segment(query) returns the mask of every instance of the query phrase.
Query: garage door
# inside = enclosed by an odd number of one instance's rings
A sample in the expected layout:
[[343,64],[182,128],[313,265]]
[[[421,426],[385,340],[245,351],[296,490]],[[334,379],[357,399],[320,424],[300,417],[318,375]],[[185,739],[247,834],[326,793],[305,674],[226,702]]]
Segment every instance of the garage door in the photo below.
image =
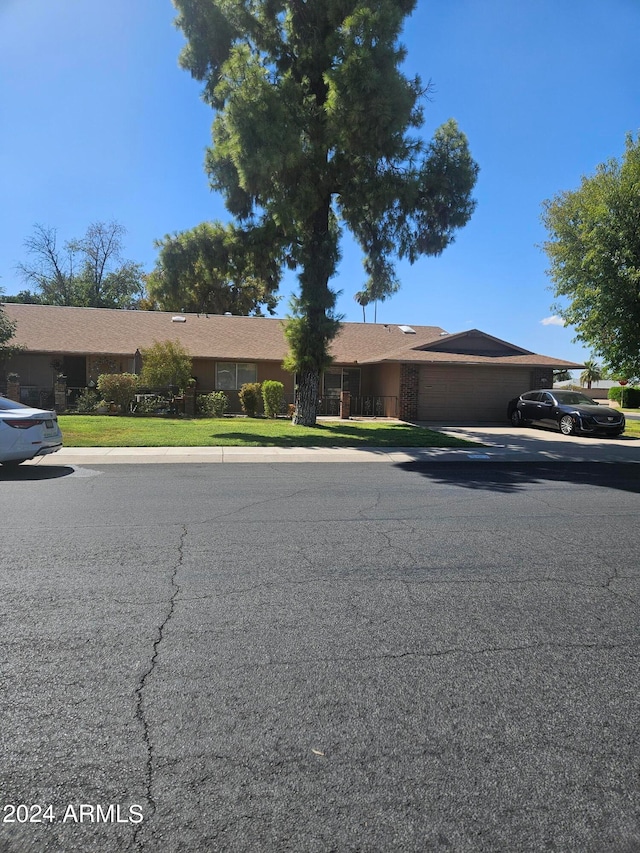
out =
[[430,421],[444,421],[452,423],[505,422],[508,401],[531,387],[531,368],[509,368],[476,366],[421,366],[419,375],[418,398],[418,419]]

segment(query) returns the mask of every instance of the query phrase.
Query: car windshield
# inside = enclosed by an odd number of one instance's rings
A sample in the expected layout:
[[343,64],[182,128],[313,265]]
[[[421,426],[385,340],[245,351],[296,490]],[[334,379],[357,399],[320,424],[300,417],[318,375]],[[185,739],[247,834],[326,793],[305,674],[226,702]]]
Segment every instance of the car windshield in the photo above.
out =
[[554,395],[558,403],[566,405],[598,405],[594,400],[583,394],[578,392],[564,391],[566,392],[554,392]]
[[0,396],[0,411],[29,408],[29,407],[23,404],[9,399],[4,397]]

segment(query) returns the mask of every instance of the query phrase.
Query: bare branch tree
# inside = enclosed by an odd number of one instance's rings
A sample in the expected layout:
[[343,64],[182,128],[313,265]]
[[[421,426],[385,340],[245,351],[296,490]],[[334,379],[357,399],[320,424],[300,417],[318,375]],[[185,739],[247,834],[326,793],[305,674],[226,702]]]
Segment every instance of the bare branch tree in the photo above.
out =
[[25,240],[24,244],[30,259],[26,262],[18,264],[17,269],[24,280],[37,288],[44,302],[62,305],[71,305],[75,304],[74,283],[74,251],[69,243],[65,243],[62,249],[58,246],[57,229],[37,224],[32,235]]
[[46,304],[68,305],[91,307],[128,308],[138,304],[144,292],[142,265],[122,259],[122,244],[126,229],[120,223],[113,221],[108,223],[96,222],[91,224],[82,238],[66,242],[63,247],[59,247],[56,229],[39,225],[35,226],[33,235],[25,240],[25,246],[30,260],[16,267],[25,281],[35,285],[38,300]]

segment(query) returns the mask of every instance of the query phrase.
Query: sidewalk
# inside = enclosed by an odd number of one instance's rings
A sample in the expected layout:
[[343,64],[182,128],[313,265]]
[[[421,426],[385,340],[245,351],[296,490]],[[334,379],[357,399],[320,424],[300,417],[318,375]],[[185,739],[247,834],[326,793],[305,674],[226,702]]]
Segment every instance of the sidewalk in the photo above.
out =
[[64,448],[55,454],[23,463],[34,465],[64,465],[228,463],[238,463],[383,462],[387,463],[468,461],[567,462],[640,462],[640,440],[634,438],[566,437],[552,431],[541,429],[490,426],[484,427],[427,424],[430,428],[477,443],[475,448],[358,448],[202,447],[120,448]]

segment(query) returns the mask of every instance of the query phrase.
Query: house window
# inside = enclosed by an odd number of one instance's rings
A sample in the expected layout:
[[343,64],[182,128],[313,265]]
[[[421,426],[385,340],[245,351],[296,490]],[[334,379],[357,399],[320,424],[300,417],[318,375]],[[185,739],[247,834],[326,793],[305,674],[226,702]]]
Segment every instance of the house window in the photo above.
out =
[[326,371],[324,374],[324,397],[339,397],[342,389],[342,376],[341,371]]
[[217,362],[216,367],[216,390],[221,390],[228,391],[239,390],[244,383],[257,383],[257,364],[251,363]]
[[325,397],[336,398],[340,396],[341,391],[349,391],[352,396],[360,396],[360,369],[338,369],[329,370],[324,372],[323,393]]
[[360,376],[361,372],[359,368],[355,369],[343,369],[342,376],[342,390],[351,392],[351,396],[360,396]]

